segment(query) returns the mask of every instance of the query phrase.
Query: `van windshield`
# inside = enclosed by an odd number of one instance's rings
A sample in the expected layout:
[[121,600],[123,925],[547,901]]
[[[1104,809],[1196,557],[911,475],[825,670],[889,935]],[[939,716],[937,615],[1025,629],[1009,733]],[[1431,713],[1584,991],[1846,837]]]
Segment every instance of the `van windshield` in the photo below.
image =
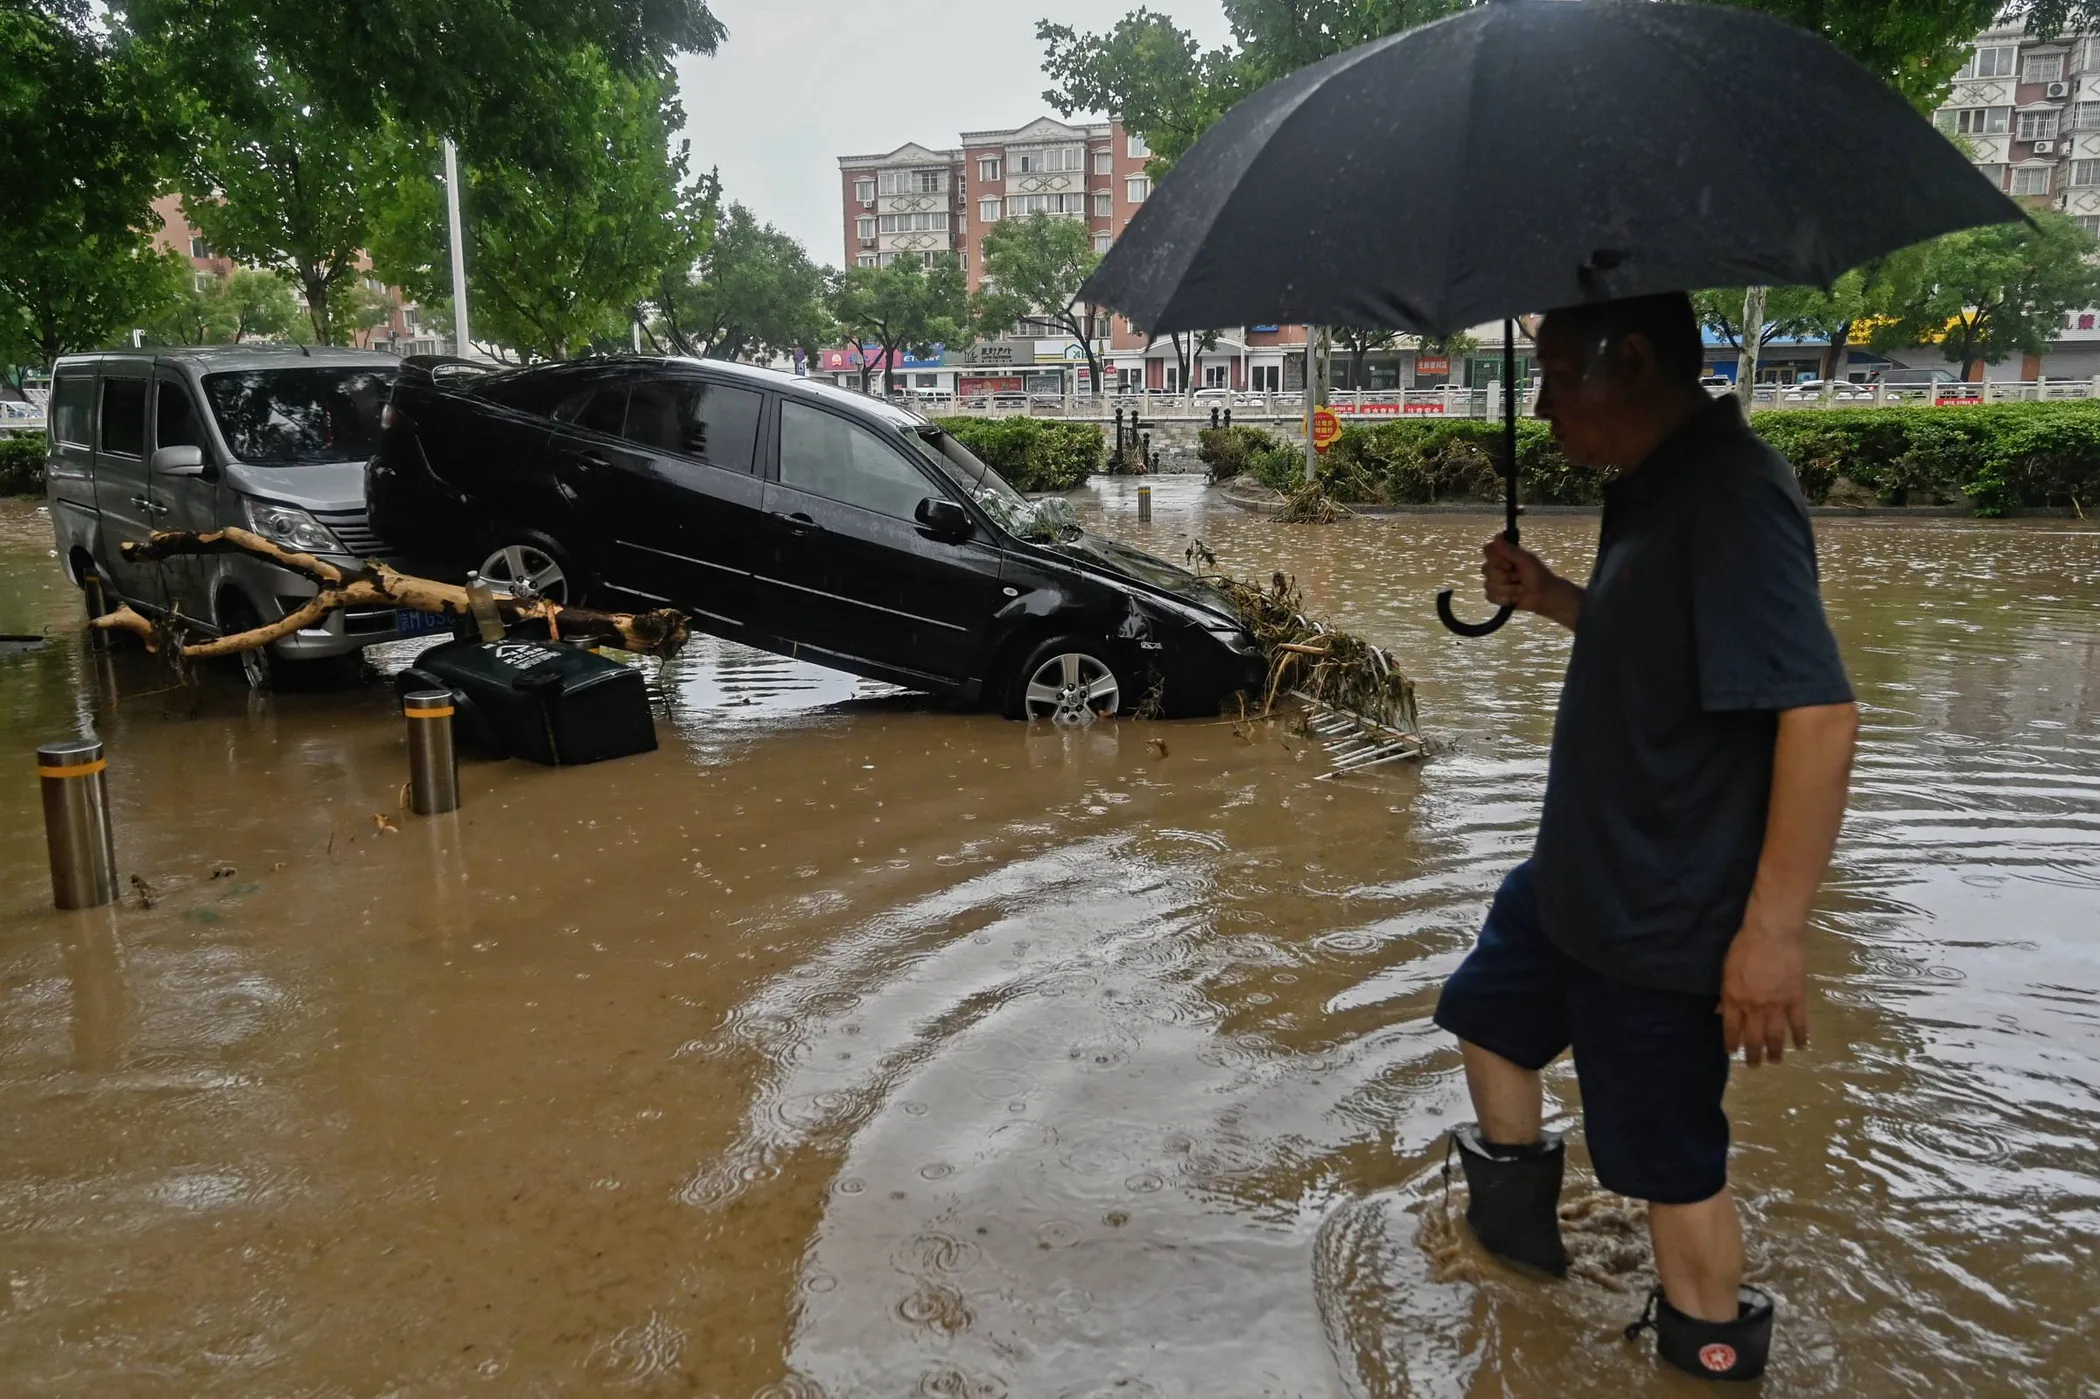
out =
[[304,366],[217,373],[203,377],[204,392],[230,452],[238,460],[255,464],[294,465],[367,460],[378,450],[381,417],[396,370],[355,366]]

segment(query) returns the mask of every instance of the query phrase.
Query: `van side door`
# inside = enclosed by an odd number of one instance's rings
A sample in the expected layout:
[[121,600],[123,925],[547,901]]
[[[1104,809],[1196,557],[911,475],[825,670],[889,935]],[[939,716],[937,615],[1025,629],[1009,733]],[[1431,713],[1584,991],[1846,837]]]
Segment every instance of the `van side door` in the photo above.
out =
[[93,420],[97,381],[92,366],[62,364],[55,375],[47,407],[46,490],[61,558],[69,562],[80,552],[96,555],[99,526],[94,485]]
[[95,429],[95,498],[101,521],[101,563],[123,598],[159,610],[168,603],[162,564],[130,562],[121,553],[124,542],[143,542],[156,527],[160,512],[149,494],[147,455],[150,370],[143,364],[103,362],[100,379]]
[[[148,446],[147,498],[154,503],[157,529],[208,532],[235,521],[221,517],[219,483],[221,474],[191,385],[178,371],[163,368],[155,374],[152,405],[153,434]],[[165,560],[162,566],[169,607],[180,606],[185,615],[201,618],[213,617],[209,583],[223,565],[214,556],[186,555]],[[166,474],[154,466],[160,450],[171,447],[196,447],[205,454],[203,474]]]

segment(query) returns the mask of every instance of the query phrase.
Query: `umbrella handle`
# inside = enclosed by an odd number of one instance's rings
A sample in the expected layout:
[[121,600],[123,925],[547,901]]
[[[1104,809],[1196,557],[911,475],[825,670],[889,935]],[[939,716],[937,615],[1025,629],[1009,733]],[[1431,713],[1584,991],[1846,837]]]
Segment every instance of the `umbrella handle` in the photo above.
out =
[[1503,606],[1487,621],[1476,623],[1465,622],[1454,614],[1451,604],[1454,590],[1446,589],[1438,593],[1436,603],[1438,617],[1446,628],[1457,635],[1474,638],[1487,636],[1498,630],[1510,619],[1515,609],[1510,606]]

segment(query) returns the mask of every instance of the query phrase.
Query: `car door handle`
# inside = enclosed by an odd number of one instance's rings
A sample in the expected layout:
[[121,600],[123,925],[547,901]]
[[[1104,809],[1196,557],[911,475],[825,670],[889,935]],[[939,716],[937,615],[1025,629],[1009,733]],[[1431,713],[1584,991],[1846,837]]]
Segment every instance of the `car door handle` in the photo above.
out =
[[609,470],[611,465],[605,458],[593,453],[580,453],[570,458],[573,464],[588,473]]
[[822,529],[809,515],[799,512],[788,514],[775,512],[770,517],[791,535],[798,537],[806,536]]
[[130,503],[144,510],[154,514],[164,513],[171,507],[146,497],[131,497]]

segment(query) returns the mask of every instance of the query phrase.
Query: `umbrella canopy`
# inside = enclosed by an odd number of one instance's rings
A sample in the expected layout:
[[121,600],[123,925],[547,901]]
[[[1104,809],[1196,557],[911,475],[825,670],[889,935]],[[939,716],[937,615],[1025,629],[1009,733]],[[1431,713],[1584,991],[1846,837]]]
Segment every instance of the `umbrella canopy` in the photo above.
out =
[[1156,334],[1252,323],[1337,324],[1447,334],[1506,315],[1619,297],[1733,284],[1827,284],[1862,261],[1955,229],[2022,218],[2023,214],[1889,86],[1820,37],[1751,10],[1646,0],[1499,0],[1321,61],[1247,98],[1199,140],[1156,191],[1080,293]]

